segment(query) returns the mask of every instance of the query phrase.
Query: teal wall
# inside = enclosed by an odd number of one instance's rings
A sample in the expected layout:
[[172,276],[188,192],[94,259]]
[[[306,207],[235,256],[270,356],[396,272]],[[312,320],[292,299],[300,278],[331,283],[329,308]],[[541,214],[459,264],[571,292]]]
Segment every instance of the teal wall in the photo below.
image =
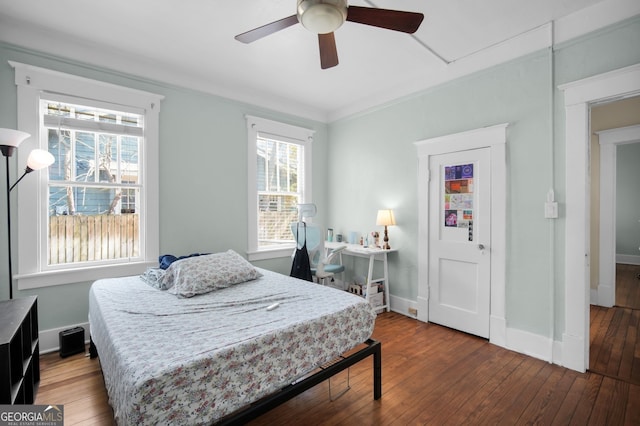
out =
[[617,186],[616,203],[616,255],[640,256],[640,143],[625,145],[619,145],[616,150],[617,158],[616,170],[617,174],[616,179]]
[[[397,225],[390,228],[390,243],[400,252],[390,255],[391,294],[415,302],[418,290],[417,213],[417,157],[414,141],[507,122],[507,239],[506,314],[507,326],[545,336],[560,336],[564,328],[564,224],[562,200],[565,194],[564,102],[557,85],[640,62],[640,18],[635,18],[549,50],[543,50],[327,125],[206,94],[93,68],[0,44],[0,127],[16,127],[14,75],[6,60],[14,60],[165,95],[161,110],[160,149],[160,251],[180,254],[195,251],[213,251],[231,248],[244,254],[247,242],[246,225],[246,135],[244,114],[252,114],[315,129],[313,174],[314,200],[319,208],[320,223],[339,232],[381,230],[374,223],[377,209],[394,208]],[[18,295],[39,294],[41,330],[86,322],[88,282],[19,292]],[[552,221],[542,217],[547,190],[554,186],[560,206],[560,218]],[[267,268],[288,274],[290,258],[256,263]],[[0,244],[0,259],[6,258],[6,244]],[[0,285],[0,298],[8,298],[8,290]],[[0,238],[6,242],[6,228],[0,225]],[[357,273],[364,273],[364,264],[354,263]],[[6,263],[0,264],[0,276],[6,276]],[[0,211],[0,223],[5,223],[4,211]]]
[[[554,58],[554,73],[556,86],[632,65],[640,63],[640,17],[636,17],[556,47]],[[556,198],[564,201],[566,192],[565,177],[566,172],[565,167],[566,157],[564,99],[560,91],[556,90],[555,100],[555,124],[554,129],[555,139],[554,156],[555,154]],[[564,276],[565,222],[562,201],[560,207],[560,216],[558,220],[554,240],[554,244],[557,260],[555,298],[556,313],[555,320],[555,335],[559,336],[564,330],[564,315],[565,297]]]
[[[559,339],[564,327],[564,223],[562,202],[565,192],[564,103],[558,85],[640,62],[640,19],[636,17],[627,21],[559,46],[552,50],[544,50],[411,96],[382,107],[330,124],[328,179],[330,211],[329,222],[336,230],[365,232],[375,229],[375,211],[385,207],[395,209],[397,226],[390,228],[392,246],[401,250],[390,258],[391,294],[414,301],[418,292],[417,248],[418,210],[417,156],[413,141],[509,122],[507,133],[507,224],[506,319],[509,327]],[[552,186],[560,203],[560,218],[556,220],[543,219],[543,206],[547,192]],[[355,265],[362,271],[365,265]]]
[[[549,51],[542,51],[504,65],[498,66],[432,89],[390,106],[331,125],[329,154],[330,220],[335,228],[366,231],[375,229],[375,211],[385,207],[394,209],[397,225],[390,229],[392,247],[400,249],[398,253],[390,256],[391,294],[416,301],[418,292],[418,191],[426,189],[417,182],[417,151],[413,142],[429,138],[502,123],[509,123],[507,130],[508,193],[507,198],[507,299],[507,317],[510,327],[513,320],[539,332],[547,327],[549,305],[548,248],[550,243],[547,220],[542,217],[542,206],[551,183],[551,118],[549,112],[552,100]],[[340,181],[351,182],[348,187],[340,187]]]
[[[318,205],[320,220],[326,215],[326,186],[327,124],[299,118],[214,96],[134,77],[93,68],[5,45],[0,44],[0,127],[16,128],[16,89],[13,70],[7,62],[11,60],[156,93],[166,97],[160,106],[160,253],[185,254],[195,252],[214,252],[231,248],[244,255],[247,249],[247,137],[245,113],[316,130],[313,145],[313,198]],[[44,330],[87,322],[89,282],[14,292],[14,297],[38,294],[40,329]],[[6,251],[6,225],[0,225],[0,300],[8,298]],[[288,257],[275,260],[256,262],[256,265],[288,274],[291,262]],[[0,224],[6,224],[4,194],[0,203]],[[24,165],[15,164],[15,155],[12,159],[11,171],[22,170]],[[17,188],[13,193],[14,223],[19,219],[15,213]],[[14,225],[14,255],[17,241]],[[18,263],[14,258],[14,273]],[[3,176],[5,166],[0,166]],[[2,194],[6,190],[2,182]]]

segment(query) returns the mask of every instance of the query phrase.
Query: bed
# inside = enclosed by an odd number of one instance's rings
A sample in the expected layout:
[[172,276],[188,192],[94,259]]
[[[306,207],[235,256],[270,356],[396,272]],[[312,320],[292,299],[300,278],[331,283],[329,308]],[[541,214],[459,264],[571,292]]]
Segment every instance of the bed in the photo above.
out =
[[[257,268],[251,267],[256,277],[245,281],[242,277],[232,284],[226,283],[213,291],[187,296],[154,287],[139,276],[98,280],[90,288],[89,304],[92,356],[99,355],[103,376],[116,422],[120,425],[242,423],[264,412],[366,357],[374,356],[374,399],[381,397],[381,370],[380,343],[371,339],[376,314],[364,299],[349,293]],[[182,282],[193,282],[194,275],[182,274]],[[166,269],[168,274],[175,265],[189,261],[183,260]],[[340,356],[347,352],[351,353],[347,358]],[[318,368],[330,363],[330,368]]]

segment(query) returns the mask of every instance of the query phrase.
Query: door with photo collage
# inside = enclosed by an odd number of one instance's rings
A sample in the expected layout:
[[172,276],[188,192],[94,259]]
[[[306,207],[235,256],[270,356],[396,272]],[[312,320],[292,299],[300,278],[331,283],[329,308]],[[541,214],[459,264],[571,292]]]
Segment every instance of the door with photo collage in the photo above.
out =
[[490,148],[483,148],[430,156],[429,219],[429,321],[486,338],[489,338],[490,284],[491,187]]

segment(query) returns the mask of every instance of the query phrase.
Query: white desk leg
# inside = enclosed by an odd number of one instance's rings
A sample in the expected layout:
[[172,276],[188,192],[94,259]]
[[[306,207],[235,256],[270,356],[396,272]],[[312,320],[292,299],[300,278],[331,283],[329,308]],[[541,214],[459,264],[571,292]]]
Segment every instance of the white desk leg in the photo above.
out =
[[385,298],[384,302],[386,306],[386,311],[389,312],[390,310],[390,303],[389,282],[388,265],[387,258],[387,254],[385,251],[383,254],[384,282],[384,298]]
[[369,256],[369,263],[367,281],[366,286],[367,284],[366,293],[366,300],[369,304],[370,302],[370,287],[372,283],[373,272],[375,260],[375,254],[374,256],[373,254]]

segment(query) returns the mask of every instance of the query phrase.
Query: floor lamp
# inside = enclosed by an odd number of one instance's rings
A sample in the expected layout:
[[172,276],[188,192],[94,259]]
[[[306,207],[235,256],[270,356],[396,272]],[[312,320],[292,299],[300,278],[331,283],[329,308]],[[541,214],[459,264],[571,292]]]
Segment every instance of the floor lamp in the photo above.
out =
[[12,129],[4,129],[0,128],[0,151],[5,158],[6,168],[6,187],[7,215],[8,256],[9,288],[9,298],[13,299],[13,282],[11,245],[11,221],[10,192],[22,179],[27,173],[47,167],[54,163],[54,156],[47,151],[39,149],[32,150],[27,161],[27,165],[23,174],[14,184],[10,186],[9,159],[13,154],[18,146],[31,135],[24,132]]

